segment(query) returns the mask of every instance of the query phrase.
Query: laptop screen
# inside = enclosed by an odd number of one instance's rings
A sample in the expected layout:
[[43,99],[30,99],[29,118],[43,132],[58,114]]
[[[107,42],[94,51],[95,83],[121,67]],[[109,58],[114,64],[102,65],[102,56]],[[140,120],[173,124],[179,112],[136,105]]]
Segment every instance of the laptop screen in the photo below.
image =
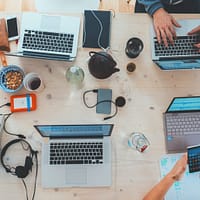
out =
[[68,138],[77,137],[95,137],[110,136],[113,128],[113,124],[83,124],[85,125],[79,124],[81,125],[36,125],[34,126],[40,134],[44,137],[70,137]]
[[200,111],[200,97],[196,96],[194,97],[177,97],[173,99],[170,105],[167,110],[167,112],[171,112],[184,111]]

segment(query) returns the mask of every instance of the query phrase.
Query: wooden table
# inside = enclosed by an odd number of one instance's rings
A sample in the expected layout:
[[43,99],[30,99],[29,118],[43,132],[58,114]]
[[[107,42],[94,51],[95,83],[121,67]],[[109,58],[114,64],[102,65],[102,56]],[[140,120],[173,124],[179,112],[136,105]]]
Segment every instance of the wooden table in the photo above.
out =
[[[32,112],[28,112],[14,113],[8,120],[6,128],[12,132],[24,134],[33,147],[39,151],[39,170],[36,195],[35,199],[62,200],[66,199],[97,200],[122,200],[126,199],[141,200],[144,195],[160,178],[159,160],[162,155],[166,153],[165,148],[162,113],[166,110],[169,103],[174,96],[178,96],[199,95],[200,70],[182,71],[174,71],[168,72],[160,70],[151,60],[150,37],[150,32],[151,18],[144,14],[116,14],[112,21],[111,42],[111,54],[116,61],[120,72],[114,74],[106,80],[100,80],[95,78],[88,72],[87,62],[89,57],[88,52],[92,49],[85,49],[81,47],[82,41],[82,26],[80,32],[78,55],[76,61],[71,63],[56,61],[44,60],[7,56],[8,64],[15,64],[23,67],[26,73],[31,72],[36,72],[40,74],[45,84],[45,89],[41,92],[37,94],[37,110]],[[77,188],[55,189],[42,189],[41,184],[40,161],[41,149],[41,145],[44,140],[33,127],[34,124],[74,124],[77,123],[114,123],[114,129],[112,135],[112,146],[113,182],[111,187],[107,188]],[[104,115],[96,114],[95,109],[90,109],[86,108],[82,101],[82,95],[85,90],[96,88],[111,88],[113,91],[113,100],[119,96],[124,96],[126,99],[126,105],[119,109],[117,116],[107,121],[103,121]],[[8,200],[13,199],[25,199],[25,191],[20,179],[6,173],[2,166],[0,168],[0,192],[1,196]],[[84,86],[80,89],[73,88],[65,79],[65,72],[67,68],[74,65],[82,67],[85,73]],[[150,147],[143,153],[138,152],[128,147],[127,142],[129,136],[134,131],[143,132],[150,142]],[[144,43],[144,48],[141,54],[135,59],[131,59],[126,56],[124,51],[127,40],[132,37],[139,37]],[[10,164],[24,165],[24,154],[19,145],[16,145],[6,157],[6,161]],[[35,163],[33,172],[25,179],[30,196],[33,190],[35,171]],[[126,72],[126,65],[130,62],[136,63],[136,70],[131,75]],[[0,91],[1,104],[9,102],[10,94]],[[2,145],[14,138],[3,133],[1,145]],[[199,18],[200,15],[190,15],[189,18]],[[2,108],[2,112],[9,112],[9,108]],[[17,94],[23,94],[28,92],[23,89]],[[176,15],[176,18],[185,18],[185,15]],[[2,17],[8,13],[1,13]]]

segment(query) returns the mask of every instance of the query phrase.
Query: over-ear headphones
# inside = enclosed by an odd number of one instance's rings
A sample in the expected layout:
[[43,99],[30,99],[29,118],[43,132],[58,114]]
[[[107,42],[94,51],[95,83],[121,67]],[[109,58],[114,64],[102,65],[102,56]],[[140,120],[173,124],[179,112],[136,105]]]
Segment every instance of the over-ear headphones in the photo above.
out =
[[[17,176],[19,178],[24,178],[30,173],[28,172],[32,170],[33,162],[33,157],[35,156],[37,159],[37,151],[34,151],[31,146],[26,140],[22,139],[16,139],[7,143],[3,148],[1,152],[1,162],[3,167],[5,168],[6,172],[11,173],[13,175]],[[23,149],[28,150],[29,150],[29,155],[25,157],[25,162],[24,166],[20,166],[12,167],[7,164],[5,164],[4,157],[8,149],[14,144],[16,144],[17,143],[22,143],[22,144]],[[25,148],[23,145],[26,144],[28,148]]]

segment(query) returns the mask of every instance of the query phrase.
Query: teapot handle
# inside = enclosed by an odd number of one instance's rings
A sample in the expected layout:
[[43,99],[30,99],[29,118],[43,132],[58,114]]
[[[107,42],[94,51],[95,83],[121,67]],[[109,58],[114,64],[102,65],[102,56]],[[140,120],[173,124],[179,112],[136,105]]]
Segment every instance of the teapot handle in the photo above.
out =
[[94,51],[90,51],[89,54],[90,57],[94,55],[95,54],[96,54],[98,53]]

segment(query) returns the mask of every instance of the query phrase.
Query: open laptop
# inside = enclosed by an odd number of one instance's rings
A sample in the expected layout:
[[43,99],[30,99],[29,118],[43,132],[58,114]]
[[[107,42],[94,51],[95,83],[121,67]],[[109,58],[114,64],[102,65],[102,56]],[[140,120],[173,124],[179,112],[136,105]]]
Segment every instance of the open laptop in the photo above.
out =
[[200,35],[196,35],[190,36],[188,34],[189,31],[196,27],[200,25],[200,19],[185,19],[183,20],[178,20],[181,26],[181,28],[176,28],[176,31],[177,37],[174,41],[174,45],[170,44],[169,45],[168,47],[165,47],[164,44],[158,44],[155,34],[153,26],[151,28],[151,36],[152,60],[163,70],[173,70],[194,69],[200,69],[200,53],[196,47],[194,47],[194,44],[200,42]]
[[35,0],[35,4],[36,10],[40,12],[51,13],[77,13],[81,12],[83,13],[85,9],[92,10],[98,10],[99,6],[100,0]]
[[81,124],[79,125],[36,125],[34,126],[41,135],[43,137],[48,137],[49,139],[48,143],[43,143],[42,150],[42,162],[41,166],[42,170],[42,186],[46,188],[75,187],[97,187],[110,186],[112,182],[111,155],[111,133],[113,129],[113,124]]
[[200,144],[200,96],[195,96],[191,97],[175,97],[170,104],[167,110],[164,114],[164,129],[165,133],[166,149],[168,153],[177,153],[186,152],[187,150],[187,146],[190,146]]
[[50,15],[37,13],[25,12],[22,16],[21,20],[20,37],[18,45],[18,52],[24,56],[36,58],[50,59],[57,60],[73,61],[76,57],[77,53],[79,32],[80,22],[80,18],[72,16]]

